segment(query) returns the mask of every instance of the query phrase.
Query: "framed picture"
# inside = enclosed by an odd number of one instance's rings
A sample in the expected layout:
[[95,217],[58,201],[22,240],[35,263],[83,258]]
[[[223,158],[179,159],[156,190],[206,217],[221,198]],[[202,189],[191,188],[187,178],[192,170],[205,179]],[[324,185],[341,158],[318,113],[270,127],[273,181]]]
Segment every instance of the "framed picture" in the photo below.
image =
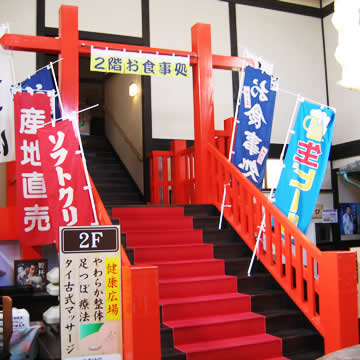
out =
[[32,286],[36,290],[44,290],[47,282],[46,279],[46,275],[48,266],[47,259],[36,259],[32,260],[14,260],[14,281],[16,286]]

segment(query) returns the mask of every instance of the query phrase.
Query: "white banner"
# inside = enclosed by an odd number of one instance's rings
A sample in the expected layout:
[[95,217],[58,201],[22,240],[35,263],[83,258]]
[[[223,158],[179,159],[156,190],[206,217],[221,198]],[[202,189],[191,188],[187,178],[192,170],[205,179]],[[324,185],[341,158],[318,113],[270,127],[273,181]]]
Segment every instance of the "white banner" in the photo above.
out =
[[[10,52],[3,49],[0,45],[0,162],[6,162],[15,160],[15,151],[14,128],[14,109],[13,100],[10,88],[13,83],[12,68],[12,62],[13,60]],[[5,32],[5,28],[0,25],[0,38]]]

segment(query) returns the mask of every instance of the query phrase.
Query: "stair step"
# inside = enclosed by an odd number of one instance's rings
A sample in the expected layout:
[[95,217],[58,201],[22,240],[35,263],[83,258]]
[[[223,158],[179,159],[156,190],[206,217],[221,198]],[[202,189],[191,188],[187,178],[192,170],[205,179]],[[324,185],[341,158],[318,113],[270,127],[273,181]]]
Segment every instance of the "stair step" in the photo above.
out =
[[224,275],[224,264],[222,260],[218,260],[211,258],[207,259],[192,260],[172,261],[151,261],[151,264],[159,267],[159,279],[163,280],[176,278],[183,277],[183,278],[188,277],[213,276],[220,275]]
[[246,291],[242,291],[246,294],[251,295],[252,311],[261,313],[262,312],[273,309],[285,308],[288,309],[295,309],[296,307],[283,290],[279,289],[253,289]]
[[236,278],[228,276],[210,276],[206,277],[183,278],[170,280],[159,280],[159,289],[160,299],[163,299],[177,297],[189,297],[227,293],[236,291]]
[[286,330],[284,329],[302,328],[308,325],[305,317],[302,312],[296,309],[283,309],[273,309],[265,311],[257,312],[265,316],[266,320],[266,328],[268,332],[272,334],[280,329]]
[[281,356],[281,340],[270,335],[263,334],[261,335],[256,335],[232,338],[212,341],[208,341],[178,346],[178,349],[187,353],[187,360],[224,360],[245,359],[258,360],[266,358],[277,357]]
[[189,230],[193,229],[191,219],[192,218],[162,217],[160,218],[123,218],[119,219],[120,223],[122,227],[122,231],[125,232],[133,230],[137,231],[142,230],[160,230],[158,229],[167,230],[182,230],[184,229]]
[[166,348],[165,349],[161,349],[161,359],[164,360],[186,360],[186,354],[176,349],[172,348],[173,349]]
[[207,229],[202,229],[204,242],[209,243],[219,242],[221,241],[228,242],[226,241],[231,242],[237,239],[239,239],[238,235],[231,229],[220,229],[222,230],[214,229],[209,229],[205,228]]
[[250,297],[245,295],[234,292],[235,293],[226,293],[209,296],[205,296],[181,298],[171,298],[161,301],[162,305],[163,321],[169,321],[181,318],[182,319],[192,318],[195,313],[197,317],[204,317],[212,315],[223,315],[238,312],[249,312],[251,308]]
[[242,256],[247,256],[251,255],[249,248],[242,243],[238,242],[215,242],[214,244],[213,242],[214,250],[214,256],[219,259],[233,259],[238,258]]
[[322,349],[323,341],[321,335],[312,329],[280,329],[282,330],[272,332],[273,335],[278,337],[282,339],[284,355],[297,354],[304,350],[302,349],[307,349],[307,351],[321,351]]
[[238,290],[241,292],[247,292],[252,290],[250,289],[277,289],[275,288],[279,289],[280,288],[278,284],[269,273],[260,273],[256,274],[256,273],[250,276],[244,275],[238,276]]
[[250,312],[244,312],[240,313],[236,313],[206,317],[168,321],[163,322],[168,326],[173,328],[175,341],[177,348],[180,345],[223,339],[231,337],[235,334],[238,336],[246,336],[264,333],[265,329],[265,320],[263,316]]
[[112,213],[114,217],[150,217],[167,216],[165,217],[173,216],[177,216],[184,217],[184,211],[183,207],[175,206],[148,206],[146,207],[130,207],[114,208]]
[[212,216],[219,215],[219,211],[217,209],[214,205],[184,205],[184,214],[187,216],[208,216],[208,215]]
[[177,244],[202,243],[202,232],[199,230],[194,230],[190,229],[188,230],[173,230],[159,231],[155,230],[151,231],[131,231],[126,234],[126,242],[128,247],[137,246],[145,246],[166,245]]
[[[249,256],[250,257],[243,256],[245,257],[229,259],[225,259],[225,270],[226,274],[231,275],[239,276],[242,275],[247,275],[248,269],[251,261],[251,257]],[[252,271],[252,275],[253,274],[261,272],[266,272],[265,268],[259,261],[255,261],[253,265]]]
[[213,259],[213,248],[211,244],[198,244],[190,244],[154,246],[138,247],[134,247],[135,263],[139,264],[146,263],[152,263],[159,261],[171,261],[188,260],[209,259]]
[[218,229],[219,220],[219,216],[194,216],[193,219],[193,223],[194,229]]

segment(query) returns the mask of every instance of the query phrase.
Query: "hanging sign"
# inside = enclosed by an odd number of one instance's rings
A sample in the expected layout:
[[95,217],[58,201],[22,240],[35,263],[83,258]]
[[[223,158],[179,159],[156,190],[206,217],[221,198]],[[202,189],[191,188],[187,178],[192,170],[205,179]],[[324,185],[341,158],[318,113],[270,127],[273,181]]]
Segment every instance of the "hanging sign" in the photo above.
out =
[[86,180],[79,148],[79,144],[73,129],[72,122],[68,120],[57,122],[55,126],[48,125],[38,131],[39,146],[45,183],[47,190],[51,216],[53,225],[57,230],[59,226],[66,225],[91,225],[94,221],[89,193],[89,189],[86,185]]
[[[15,160],[15,149],[14,126],[14,106],[11,91],[11,86],[13,82],[11,68],[12,58],[9,51],[5,50],[0,46],[0,162],[6,162]],[[0,27],[0,37],[4,34],[3,28]]]
[[120,246],[120,226],[71,227],[60,227],[60,298],[61,320],[61,359],[66,360],[122,360],[122,327],[121,296],[121,269]]
[[50,220],[48,197],[49,193],[47,192],[41,165],[39,146],[39,142],[37,136],[38,129],[51,120],[50,97],[46,94],[15,93],[14,98],[15,130],[16,156],[17,207],[19,220],[20,240],[23,246],[28,246],[41,245],[53,243],[56,235],[53,231],[53,226]]
[[157,55],[142,53],[135,53],[123,51],[107,50],[93,48],[91,49],[90,70],[94,71],[125,74],[133,74],[151,76],[161,76],[179,78],[188,78],[190,75],[190,64],[189,57]]
[[265,166],[269,151],[272,124],[276,95],[276,79],[261,70],[246,66],[245,75],[242,97],[238,112],[238,119],[239,123],[237,127],[236,134],[235,143],[233,151],[232,163],[251,181],[261,190],[263,178],[265,173]]
[[289,144],[284,162],[284,166],[275,195],[275,205],[305,234],[311,220],[326,169],[330,151],[334,124],[335,114],[333,110],[316,105],[306,101],[302,101],[299,108],[293,134]]

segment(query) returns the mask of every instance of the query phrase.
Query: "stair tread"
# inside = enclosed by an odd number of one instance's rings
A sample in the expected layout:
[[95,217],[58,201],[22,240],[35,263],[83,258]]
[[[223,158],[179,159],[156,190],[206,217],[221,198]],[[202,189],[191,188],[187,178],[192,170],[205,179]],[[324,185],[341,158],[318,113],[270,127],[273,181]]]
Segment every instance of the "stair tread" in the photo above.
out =
[[159,245],[139,246],[131,246],[131,248],[136,249],[154,249],[159,248],[157,249],[176,248],[196,247],[212,247],[212,244],[196,243],[187,243],[185,244],[173,244]]
[[222,275],[215,275],[211,276],[191,277],[182,278],[178,278],[162,280],[159,280],[159,284],[168,284],[177,283],[188,282],[188,283],[192,282],[205,281],[224,280],[228,280],[234,278],[234,276]]
[[205,259],[183,260],[169,261],[157,260],[146,262],[139,262],[135,264],[138,265],[145,264],[162,265],[176,265],[187,264],[202,263],[206,263],[210,262],[215,263],[221,262],[224,260],[211,258],[207,258]]
[[176,347],[182,351],[191,353],[198,352],[213,350],[221,348],[225,349],[230,348],[252,344],[264,343],[268,342],[277,341],[281,340],[269,334],[264,333],[262,334],[239,337],[230,338],[215,340],[194,343],[188,344],[183,344]]
[[277,309],[272,309],[260,311],[255,311],[258,313],[267,317],[268,318],[275,317],[281,315],[286,315],[303,314],[300,310],[296,309],[282,308],[275,308]]
[[282,337],[283,339],[284,337],[289,338],[295,338],[299,336],[311,336],[318,335],[317,331],[313,329],[305,328],[296,328],[292,329],[283,329],[275,331],[271,331],[274,336]]
[[230,293],[225,293],[213,295],[207,295],[182,298],[174,298],[160,299],[160,305],[180,304],[193,303],[210,301],[215,300],[221,300],[237,298],[241,298],[248,297],[248,295],[242,294],[237,292],[234,292]]
[[292,360],[308,360],[317,359],[325,354],[322,352],[316,351],[312,351],[310,352],[299,353],[293,354],[287,354],[288,358]]
[[170,327],[183,328],[197,326],[216,324],[229,323],[244,320],[264,319],[264,316],[251,312],[242,312],[238,313],[234,313],[222,315],[203,316],[203,317],[192,318],[177,320],[164,321],[164,324]]

